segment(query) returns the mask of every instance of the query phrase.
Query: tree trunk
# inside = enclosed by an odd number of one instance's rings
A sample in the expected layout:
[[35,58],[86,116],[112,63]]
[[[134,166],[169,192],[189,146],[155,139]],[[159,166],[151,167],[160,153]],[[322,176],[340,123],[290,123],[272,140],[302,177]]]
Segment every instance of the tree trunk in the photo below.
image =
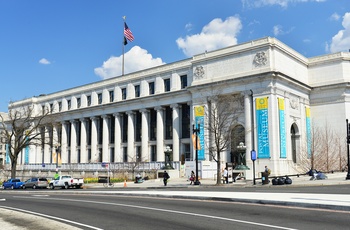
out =
[[11,178],[16,178],[16,169],[17,161],[13,160],[12,162],[11,160]]

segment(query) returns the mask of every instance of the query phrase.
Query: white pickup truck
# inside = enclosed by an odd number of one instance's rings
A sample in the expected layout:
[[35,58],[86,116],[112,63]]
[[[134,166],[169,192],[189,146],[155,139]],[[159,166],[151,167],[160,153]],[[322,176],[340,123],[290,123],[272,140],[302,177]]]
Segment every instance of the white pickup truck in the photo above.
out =
[[61,175],[63,176],[58,176],[60,177],[51,181],[50,180],[49,187],[50,189],[54,189],[55,187],[66,188],[64,189],[73,188],[82,188],[82,187],[84,184],[84,179],[82,178],[73,178],[72,176],[68,175]]

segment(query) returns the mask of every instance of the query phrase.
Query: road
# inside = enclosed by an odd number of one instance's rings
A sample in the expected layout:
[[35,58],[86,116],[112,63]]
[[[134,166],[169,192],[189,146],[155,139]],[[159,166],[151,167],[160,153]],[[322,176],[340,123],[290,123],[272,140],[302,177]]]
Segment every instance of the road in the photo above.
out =
[[[197,200],[166,198],[125,196],[121,195],[106,195],[71,193],[64,190],[54,192],[49,190],[25,191],[6,191],[1,193],[0,208],[15,208],[21,211],[25,210],[37,215],[43,214],[47,218],[68,224],[72,227],[77,227],[81,229],[187,229],[310,229],[349,229],[348,220],[350,212],[342,211],[301,208],[231,202]],[[35,229],[50,229],[51,222],[44,219],[42,228],[36,226]],[[344,191],[343,187],[336,187],[335,191]]]

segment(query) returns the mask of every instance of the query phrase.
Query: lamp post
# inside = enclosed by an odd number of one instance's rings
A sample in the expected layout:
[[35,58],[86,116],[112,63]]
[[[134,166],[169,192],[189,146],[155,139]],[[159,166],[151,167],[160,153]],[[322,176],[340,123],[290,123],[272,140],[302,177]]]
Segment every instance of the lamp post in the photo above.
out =
[[195,144],[196,160],[196,178],[194,182],[194,185],[200,185],[200,183],[198,179],[198,135],[200,132],[200,124],[197,124],[197,128],[196,129],[194,123],[193,125],[193,132],[195,135]]
[[346,178],[346,180],[349,180],[350,178],[350,157],[349,152],[350,136],[350,132],[349,134],[350,129],[348,121],[348,119],[346,119],[347,136],[347,166],[348,170]]
[[59,159],[58,155],[59,156],[60,149],[60,145],[58,143],[55,148],[56,150],[56,169],[58,169],[59,165],[58,159]]
[[250,96],[251,102],[250,101],[251,106],[250,110],[251,114],[251,146],[252,144],[251,151],[251,158],[253,162],[253,184],[256,185],[255,176],[255,161],[257,157],[256,156],[255,146],[254,131],[254,105],[253,92],[254,91],[250,90],[251,94]]

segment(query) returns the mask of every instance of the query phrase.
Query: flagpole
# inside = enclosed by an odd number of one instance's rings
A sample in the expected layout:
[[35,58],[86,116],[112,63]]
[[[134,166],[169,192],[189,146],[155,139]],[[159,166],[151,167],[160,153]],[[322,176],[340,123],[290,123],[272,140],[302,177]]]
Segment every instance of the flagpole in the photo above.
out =
[[122,48],[122,76],[124,76],[124,58],[125,50],[124,52],[125,46],[125,38],[124,31],[124,27],[125,23],[124,25],[126,18],[126,16],[123,16],[123,33]]

